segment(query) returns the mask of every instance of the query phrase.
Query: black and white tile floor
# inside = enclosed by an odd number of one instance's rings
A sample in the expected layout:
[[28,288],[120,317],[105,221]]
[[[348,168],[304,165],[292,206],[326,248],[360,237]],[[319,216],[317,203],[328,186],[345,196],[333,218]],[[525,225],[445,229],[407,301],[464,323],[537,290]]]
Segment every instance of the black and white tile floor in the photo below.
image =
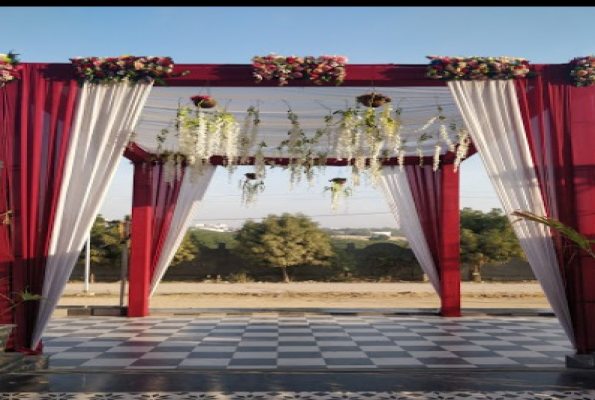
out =
[[316,369],[447,368],[529,368],[564,367],[566,355],[573,354],[569,341],[555,318],[529,317],[471,317],[449,318],[428,316],[336,315],[292,315],[254,315],[126,318],[113,317],[53,318],[43,338],[44,349],[52,369],[192,369],[259,369]]
[[236,315],[155,316],[143,318],[101,317],[58,317],[52,319],[43,338],[44,354],[49,356],[49,370],[42,374],[28,374],[0,377],[0,400],[28,399],[51,400],[384,400],[426,399],[457,400],[486,399],[595,400],[595,371],[566,369],[565,356],[573,354],[570,343],[556,318],[536,316],[474,316],[455,318],[420,315],[358,315],[279,313],[243,313]]

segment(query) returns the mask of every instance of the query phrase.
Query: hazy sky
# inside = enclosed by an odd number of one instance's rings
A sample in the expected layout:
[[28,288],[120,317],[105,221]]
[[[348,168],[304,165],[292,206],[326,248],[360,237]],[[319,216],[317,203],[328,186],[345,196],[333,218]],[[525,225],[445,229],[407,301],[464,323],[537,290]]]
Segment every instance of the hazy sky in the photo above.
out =
[[[253,56],[272,53],[300,56],[330,54],[346,56],[352,64],[386,63],[407,64],[425,64],[427,55],[523,57],[534,63],[565,63],[576,57],[595,54],[595,42],[592,33],[595,8],[589,7],[0,7],[0,53],[18,52],[22,62],[69,62],[69,58],[80,56],[115,56],[123,54],[159,56],[170,56],[177,63],[249,64]],[[240,226],[246,218],[259,218],[271,213],[302,212],[326,227],[395,227],[395,222],[379,191],[370,187],[360,186],[336,214],[331,211],[329,194],[303,184],[289,191],[288,172],[272,170],[268,175],[265,190],[256,204],[247,208],[241,205],[238,184],[242,171],[230,177],[222,167],[217,173],[195,218],[195,222],[218,223]],[[490,185],[478,154],[463,162],[461,169],[461,206],[487,211],[501,206]],[[111,186],[101,212],[107,219],[116,219],[130,213],[132,178],[132,169],[128,160],[122,159],[117,175]],[[334,177],[338,170],[329,168],[325,179]]]

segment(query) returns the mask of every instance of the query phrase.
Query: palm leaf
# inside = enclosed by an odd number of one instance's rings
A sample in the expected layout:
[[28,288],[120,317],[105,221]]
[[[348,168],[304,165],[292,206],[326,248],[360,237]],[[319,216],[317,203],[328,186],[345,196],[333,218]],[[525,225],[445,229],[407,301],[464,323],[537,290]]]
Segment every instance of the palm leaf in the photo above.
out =
[[520,217],[521,218],[512,222],[514,223],[523,219],[542,224],[547,226],[556,231],[567,238],[572,241],[591,256],[595,259],[595,253],[591,247],[595,240],[591,240],[574,229],[564,224],[556,219],[538,215],[528,211],[522,211],[518,210],[511,213],[514,216]]

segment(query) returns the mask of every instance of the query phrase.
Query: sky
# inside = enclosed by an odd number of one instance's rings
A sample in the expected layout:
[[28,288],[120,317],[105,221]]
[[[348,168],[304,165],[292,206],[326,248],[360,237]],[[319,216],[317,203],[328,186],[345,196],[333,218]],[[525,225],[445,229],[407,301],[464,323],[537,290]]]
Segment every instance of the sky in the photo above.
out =
[[[572,58],[595,54],[595,40],[591,40],[595,8],[589,7],[178,7],[0,7],[0,53],[16,52],[22,62],[69,62],[69,58],[93,56],[116,56],[124,54],[172,57],[175,63],[218,64],[249,64],[252,57],[275,53],[280,55],[315,56],[326,54],[346,56],[351,64],[426,64],[428,56],[504,56],[524,58],[535,64],[556,64],[569,62]],[[224,168],[219,168],[192,222],[240,227],[247,218],[258,220],[270,214],[301,213],[310,217],[324,228],[365,228],[398,227],[379,189],[369,186],[359,186],[337,211],[331,211],[329,193],[302,184],[292,189],[289,185],[289,173],[276,169],[267,173],[266,188],[254,205],[242,205],[238,182],[245,171],[241,169],[231,177]],[[461,176],[461,206],[486,212],[501,205],[491,186],[480,157],[476,154],[463,162],[459,172]],[[100,212],[106,219],[119,219],[131,213],[132,169],[130,162],[123,157]],[[336,168],[328,168],[322,180],[340,175]]]

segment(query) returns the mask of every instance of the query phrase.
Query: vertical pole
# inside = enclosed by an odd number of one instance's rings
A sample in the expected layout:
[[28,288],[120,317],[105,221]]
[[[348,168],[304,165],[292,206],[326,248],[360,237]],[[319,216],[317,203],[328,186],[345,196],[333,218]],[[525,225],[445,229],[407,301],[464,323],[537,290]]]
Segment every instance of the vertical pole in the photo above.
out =
[[128,246],[126,244],[121,256],[121,265],[120,288],[120,301],[119,303],[120,307],[124,307],[124,300],[125,296],[127,279],[128,269]]
[[129,274],[129,284],[128,317],[144,317],[149,315],[149,301],[151,250],[153,221],[152,182],[151,166],[138,161],[134,168],[134,180],[131,229],[131,240]]
[[460,283],[461,279],[460,268],[460,224],[459,185],[460,181],[458,172],[455,172],[453,164],[446,164],[442,166],[441,175],[441,181],[439,235],[439,250],[441,297],[441,315],[445,317],[461,317],[461,302]]
[[87,237],[85,253],[85,260],[84,281],[84,293],[88,293],[90,290],[90,286],[89,282],[90,276],[90,233],[88,237]]

